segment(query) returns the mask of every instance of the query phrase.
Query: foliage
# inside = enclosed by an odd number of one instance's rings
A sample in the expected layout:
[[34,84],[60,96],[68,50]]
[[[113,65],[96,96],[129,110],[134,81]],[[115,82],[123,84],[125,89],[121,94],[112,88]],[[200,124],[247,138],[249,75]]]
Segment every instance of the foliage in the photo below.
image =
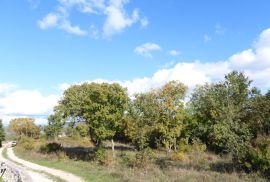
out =
[[99,147],[95,152],[93,157],[92,157],[94,161],[98,162],[99,164],[107,166],[111,166],[112,165],[114,161],[113,154],[110,150],[110,152],[108,151],[103,147]]
[[40,152],[43,153],[48,153],[46,154],[52,153],[56,153],[64,150],[63,149],[63,148],[61,144],[54,142],[50,143],[48,143],[44,145],[43,144],[40,148]]
[[268,136],[259,136],[261,137],[257,138],[253,144],[253,147],[251,147],[247,150],[246,154],[242,159],[237,161],[242,166],[249,171],[260,171],[264,173],[270,177],[270,137]]
[[1,119],[0,120],[0,147],[2,147],[2,143],[5,139],[5,131],[3,127],[3,123]]
[[108,139],[112,139],[119,128],[121,128],[121,120],[128,101],[127,91],[118,84],[110,84],[104,83],[100,84],[94,83],[85,83],[81,85],[75,85],[66,90],[63,97],[55,109],[55,115],[61,117],[61,121],[78,122],[83,122],[87,124],[90,131],[90,136],[92,140],[96,145],[100,145],[103,140]]
[[66,130],[66,135],[69,137],[75,138],[79,137],[78,129],[77,131],[76,128],[72,127],[68,127]]
[[146,148],[140,151],[136,154],[135,159],[134,166],[141,169],[147,170],[147,169],[152,162],[156,159],[156,155],[154,151],[153,150],[149,148]]
[[193,92],[191,102],[192,111],[197,123],[195,134],[204,142],[208,145],[209,148],[217,152],[231,152],[236,155],[239,155],[247,147],[252,136],[248,127],[249,121],[246,116],[248,112],[249,99],[253,93],[250,87],[251,82],[243,73],[233,72],[225,76],[225,81],[215,84],[209,85],[207,84],[198,88]]
[[81,137],[87,137],[89,134],[89,128],[87,124],[83,123],[79,123],[76,127],[76,129]]
[[44,132],[45,132],[47,138],[50,139],[55,139],[60,133],[64,124],[65,123],[61,122],[61,116],[57,113],[53,115],[50,115],[48,118],[48,125],[44,128]]
[[167,150],[171,150],[172,148],[176,148],[177,139],[180,135],[183,128],[183,121],[185,117],[184,112],[184,100],[187,89],[183,84],[176,81],[171,81],[159,89],[153,90],[149,92],[135,95],[135,100],[131,101],[129,109],[125,119],[126,123],[126,130],[125,132],[132,142],[138,149],[142,149],[149,146],[152,147],[157,147],[161,146],[166,148]]
[[21,137],[25,136],[33,138],[39,138],[40,134],[40,128],[34,123],[34,119],[30,118],[18,118],[10,121],[10,125],[9,126],[12,131],[15,132],[16,136],[20,139]]

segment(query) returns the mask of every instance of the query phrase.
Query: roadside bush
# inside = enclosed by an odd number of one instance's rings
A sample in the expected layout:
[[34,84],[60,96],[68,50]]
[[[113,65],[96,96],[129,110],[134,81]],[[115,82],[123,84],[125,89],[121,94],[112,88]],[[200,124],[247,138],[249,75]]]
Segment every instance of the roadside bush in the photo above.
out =
[[44,145],[43,144],[40,148],[40,152],[43,153],[48,153],[46,154],[51,153],[56,153],[62,151],[63,151],[63,146],[62,148],[61,144],[54,142],[50,143],[48,143]]
[[60,151],[56,153],[58,160],[60,160],[64,161],[68,159],[69,159],[65,152],[61,151]]
[[24,149],[30,151],[34,149],[34,144],[32,143],[24,143],[23,146]]
[[21,137],[20,141],[19,139],[19,144],[24,150],[28,150],[29,151],[34,150],[35,147],[34,142],[35,144],[34,139],[27,137]]

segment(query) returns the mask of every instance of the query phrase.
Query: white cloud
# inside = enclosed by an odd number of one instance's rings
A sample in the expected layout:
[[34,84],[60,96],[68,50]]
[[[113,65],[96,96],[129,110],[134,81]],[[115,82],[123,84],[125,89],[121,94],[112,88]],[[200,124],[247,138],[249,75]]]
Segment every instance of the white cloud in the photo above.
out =
[[149,58],[152,58],[153,57],[152,52],[156,51],[160,51],[162,50],[160,46],[158,44],[152,43],[145,43],[145,44],[138,46],[134,49],[134,52],[139,55]]
[[[89,82],[95,82],[100,83],[104,82],[113,83],[118,83],[127,88],[130,95],[137,93],[149,91],[150,89],[159,87],[171,80],[179,80],[188,86],[192,90],[197,85],[203,84],[207,82],[211,83],[223,79],[224,75],[233,70],[243,71],[250,79],[254,80],[253,85],[265,90],[270,88],[270,28],[262,32],[255,44],[250,49],[244,50],[231,56],[226,61],[210,62],[200,62],[202,61],[185,62],[179,63],[170,68],[164,68],[157,71],[150,77],[145,77],[122,81],[116,80],[109,80],[99,79],[88,81]],[[47,121],[42,116],[50,113],[60,97],[56,95],[43,96],[38,90],[18,90],[13,84],[0,84],[0,117],[6,122],[11,118],[18,116],[23,116],[34,115],[41,123]],[[64,90],[66,89],[71,85],[68,83],[62,84],[58,87]],[[148,46],[158,50],[162,49],[157,45],[155,46]],[[81,82],[73,84],[81,84]]]
[[8,83],[0,83],[0,96],[3,95],[7,94],[7,93],[16,88],[16,85]]
[[[41,20],[38,21],[38,24],[41,29],[52,28],[59,28],[69,33],[80,35],[89,35],[93,38],[97,38],[97,32],[102,32],[103,38],[110,38],[114,35],[120,33],[125,29],[140,21],[142,26],[147,26],[148,22],[147,18],[140,18],[139,10],[134,9],[130,15],[125,9],[125,5],[129,3],[129,0],[58,0],[59,4],[56,9],[56,11],[50,13]],[[95,32],[91,29],[88,31],[82,29],[79,25],[75,26],[70,25],[73,24],[70,20],[70,12],[74,9],[83,14],[92,14],[98,16],[104,16],[105,18],[102,28],[95,27]],[[92,22],[91,26],[95,26]]]
[[176,56],[178,56],[182,53],[179,51],[175,50],[171,50],[167,52],[169,53],[168,54],[175,57]]
[[46,116],[52,112],[53,108],[57,103],[60,97],[56,95],[52,95],[46,96],[42,95],[39,91],[35,90],[20,90],[16,89],[11,91],[0,97],[0,118],[2,118],[6,124],[10,121],[8,120],[18,117],[28,117],[41,118],[46,119]]
[[210,35],[206,34],[205,33],[204,37],[203,37],[205,42],[208,42],[212,40],[212,37]]
[[38,24],[41,29],[44,29],[56,27],[58,24],[59,19],[58,15],[51,13],[48,14],[48,15],[41,20],[38,21]]
[[[261,33],[258,40],[255,42],[255,46],[251,48],[232,55],[227,60],[215,62],[211,61],[207,62],[196,61],[190,62],[184,62],[176,64],[170,68],[165,68],[161,69],[156,72],[150,77],[137,78],[132,80],[120,81],[112,81],[100,79],[89,81],[87,82],[95,82],[102,83],[100,82],[114,83],[112,82],[118,83],[125,87],[127,87],[130,95],[137,93],[144,92],[162,85],[169,81],[174,80],[178,80],[182,82],[188,86],[191,90],[197,85],[203,84],[209,81],[209,83],[218,81],[224,78],[224,75],[228,73],[233,70],[243,71],[248,77],[254,81],[253,85],[265,90],[270,88],[270,28]],[[136,53],[144,56],[151,57],[151,51],[148,52],[147,50],[159,50],[161,49],[158,45],[149,43],[147,44],[136,48]],[[69,84],[66,84],[62,87],[68,88]]]
[[60,28],[64,30],[69,33],[77,35],[82,36],[86,35],[88,33],[84,30],[83,30],[78,26],[72,26],[69,21],[64,21],[60,26]]
[[148,26],[149,24],[149,22],[147,18],[142,18],[144,19],[141,19],[140,23],[141,21],[141,25],[143,28]]
[[135,23],[139,20],[139,14],[138,10],[134,10],[131,16],[129,17],[126,13],[123,7],[124,4],[128,2],[129,1],[123,0],[111,0],[110,5],[105,9],[105,13],[107,16],[106,20],[103,26],[103,32],[105,37],[110,37],[113,35],[122,31],[127,27],[129,27]]

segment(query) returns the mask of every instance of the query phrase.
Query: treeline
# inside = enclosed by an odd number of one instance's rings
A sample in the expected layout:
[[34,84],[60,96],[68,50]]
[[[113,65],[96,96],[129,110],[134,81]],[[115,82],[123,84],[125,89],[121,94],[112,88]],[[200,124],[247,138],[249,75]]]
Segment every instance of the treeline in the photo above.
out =
[[112,150],[114,150],[114,140],[128,142],[135,146],[138,150],[142,150],[146,148],[163,149],[169,152],[180,150],[183,144],[190,145],[199,141],[207,146],[207,150],[220,154],[231,154],[233,157],[233,161],[236,166],[247,171],[259,171],[270,175],[270,91],[263,95],[258,88],[251,87],[251,81],[243,73],[234,71],[225,76],[224,80],[217,83],[201,85],[196,88],[191,95],[187,93],[189,89],[185,85],[177,81],[173,81],[169,82],[160,88],[144,93],[137,94],[130,98],[127,93],[127,90],[118,84],[99,83],[86,83],[79,85],[75,85],[66,90],[58,105],[54,109],[54,114],[49,117],[48,124],[44,129],[45,133],[48,138],[54,138],[58,136],[67,122],[80,133],[85,136],[90,136],[91,141],[97,146],[101,146],[104,140],[111,140],[112,144]]

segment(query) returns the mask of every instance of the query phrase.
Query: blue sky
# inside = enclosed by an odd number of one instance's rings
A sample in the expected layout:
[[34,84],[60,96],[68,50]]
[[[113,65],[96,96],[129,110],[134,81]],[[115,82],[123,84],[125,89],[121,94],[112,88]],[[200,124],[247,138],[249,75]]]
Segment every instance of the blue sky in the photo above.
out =
[[[252,1],[238,0],[206,0],[202,1],[194,0],[159,0],[155,1],[133,0],[21,0],[15,1],[0,0],[0,63],[0,116],[6,120],[15,116],[33,115],[42,116],[51,112],[53,106],[59,98],[64,88],[68,88],[69,85],[86,81],[95,81],[118,82],[129,89],[130,93],[145,91],[153,87],[157,87],[172,79],[180,80],[193,89],[196,85],[221,79],[226,72],[235,69],[243,71],[253,80],[256,86],[266,90],[270,88],[270,83],[265,79],[270,73],[270,57],[268,53],[270,45],[270,28],[269,0]],[[29,97],[36,101],[30,101],[26,108],[22,103],[21,97],[25,98]]]

